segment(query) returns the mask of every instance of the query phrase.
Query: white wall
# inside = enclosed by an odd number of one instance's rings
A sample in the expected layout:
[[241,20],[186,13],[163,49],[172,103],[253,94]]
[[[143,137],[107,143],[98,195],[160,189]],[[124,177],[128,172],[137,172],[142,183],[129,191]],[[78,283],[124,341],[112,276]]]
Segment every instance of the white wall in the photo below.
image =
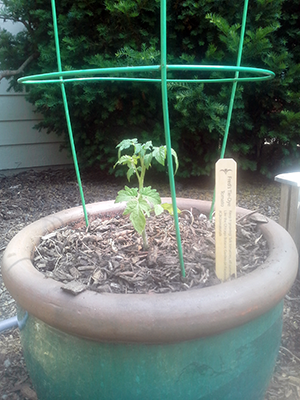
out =
[[[68,156],[66,151],[60,151],[61,139],[56,135],[38,131],[32,128],[43,117],[36,114],[32,105],[26,101],[23,93],[16,93],[12,91],[7,92],[8,82],[5,78],[0,81],[0,171],[26,168],[54,166],[70,164],[71,160]],[[4,21],[0,19],[0,27],[14,33],[18,32],[22,28],[22,24],[14,24],[9,21]]]

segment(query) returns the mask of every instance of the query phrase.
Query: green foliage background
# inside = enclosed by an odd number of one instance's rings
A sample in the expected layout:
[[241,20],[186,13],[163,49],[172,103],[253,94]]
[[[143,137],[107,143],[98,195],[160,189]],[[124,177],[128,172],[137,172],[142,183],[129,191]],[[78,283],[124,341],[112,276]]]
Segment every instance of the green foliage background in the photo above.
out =
[[[300,127],[300,30],[300,14],[298,0],[250,0],[242,61],[242,65],[270,69],[276,73],[276,79],[266,82],[238,84],[226,156],[233,156],[243,169],[257,170],[267,175],[285,171],[299,159]],[[67,70],[128,65],[160,64],[159,15],[159,0],[153,0],[71,0],[58,0],[57,7],[63,69]],[[116,160],[116,146],[123,138],[136,137],[143,142],[151,139],[155,146],[164,143],[160,85],[155,83],[109,82],[67,84],[67,93],[76,146],[81,165],[89,166],[93,165],[112,172],[112,167]],[[220,151],[220,145],[224,132],[231,89],[231,84],[215,84],[170,84],[169,88],[172,146],[176,151],[180,162],[179,176],[191,176],[210,174]],[[243,3],[226,0],[168,0],[168,63],[187,64],[235,65],[236,61],[242,15]],[[26,68],[22,75],[57,71],[50,1],[38,0],[3,0],[4,7],[0,14],[7,19],[23,22],[26,30],[14,36],[4,30],[0,30],[0,70],[17,69],[31,54],[35,58]],[[60,89],[57,85],[31,85],[28,98],[45,117],[38,126],[65,136],[68,144],[65,120]],[[11,78],[11,86],[18,90],[17,75]],[[192,73],[181,73],[181,77],[193,77]],[[219,78],[219,72],[211,75]]]

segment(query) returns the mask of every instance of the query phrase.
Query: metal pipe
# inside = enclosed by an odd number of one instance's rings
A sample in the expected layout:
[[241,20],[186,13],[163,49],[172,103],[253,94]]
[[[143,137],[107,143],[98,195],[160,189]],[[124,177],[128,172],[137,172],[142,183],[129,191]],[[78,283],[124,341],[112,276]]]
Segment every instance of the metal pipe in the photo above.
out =
[[15,328],[19,326],[17,316],[15,316],[8,319],[1,321],[0,322],[0,332],[2,332],[9,329]]
[[22,319],[21,319],[16,316],[10,318],[2,321],[0,321],[0,332],[10,329],[18,327],[21,331],[23,329],[25,325],[28,318],[28,312],[26,311],[24,311],[24,315],[23,315]]

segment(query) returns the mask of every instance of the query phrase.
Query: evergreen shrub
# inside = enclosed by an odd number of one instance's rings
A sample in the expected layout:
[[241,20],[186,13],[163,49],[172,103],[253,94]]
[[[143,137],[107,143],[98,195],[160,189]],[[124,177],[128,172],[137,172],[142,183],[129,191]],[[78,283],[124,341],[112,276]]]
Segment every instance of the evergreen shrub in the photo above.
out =
[[[300,116],[300,96],[299,5],[296,0],[250,0],[242,60],[242,65],[270,69],[276,73],[276,79],[265,82],[238,84],[226,156],[235,158],[243,169],[257,170],[268,175],[286,170],[299,158]],[[160,64],[159,16],[159,0],[106,0],[102,2],[95,0],[58,0],[57,8],[63,70],[119,66]],[[151,140],[155,146],[164,142],[160,83],[117,82],[102,81],[68,84],[66,86],[71,118],[80,165],[98,165],[102,169],[112,172],[116,153],[115,147],[123,138],[136,137],[142,142]],[[169,84],[169,98],[172,144],[178,155],[180,162],[179,176],[210,175],[219,154],[225,126],[232,84],[187,84]],[[174,64],[235,65],[236,61],[243,7],[243,3],[226,0],[168,0],[168,62]],[[24,23],[25,31],[13,36],[4,29],[0,30],[0,70],[16,70],[31,56],[31,61],[20,74],[9,76],[11,86],[18,90],[17,78],[24,75],[57,71],[50,0],[2,0],[3,4],[0,14],[3,18]],[[27,98],[45,118],[36,126],[65,136],[68,143],[66,126],[59,85],[31,85]],[[181,72],[180,76],[193,77],[200,74]],[[225,76],[219,73],[212,73],[214,77]],[[179,73],[168,74],[177,77]]]

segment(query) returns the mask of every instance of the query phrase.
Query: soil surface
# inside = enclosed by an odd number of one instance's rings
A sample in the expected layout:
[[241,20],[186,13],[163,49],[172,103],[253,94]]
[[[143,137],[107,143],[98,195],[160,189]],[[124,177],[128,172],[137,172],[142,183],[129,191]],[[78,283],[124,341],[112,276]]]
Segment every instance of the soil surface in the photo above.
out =
[[[14,176],[0,176],[0,257],[11,238],[26,225],[44,216],[68,208],[80,205],[80,198],[75,173],[71,170],[52,170],[43,171],[26,171]],[[276,367],[264,400],[295,400],[300,399],[300,351],[299,340],[300,318],[299,314],[300,298],[299,280],[297,280],[285,299],[284,316],[284,325],[281,345]],[[20,345],[18,329],[11,329],[0,333],[0,400],[14,400],[37,399],[27,372]],[[250,176],[241,176],[239,180],[237,197],[239,206],[254,210],[278,222],[279,216],[280,194],[280,185],[274,182]],[[127,182],[110,177],[100,176],[91,172],[84,172],[82,176],[83,187],[86,203],[114,199],[119,191]],[[177,182],[177,197],[188,197],[196,199],[211,200],[213,193],[213,183],[208,179],[201,178]],[[15,303],[5,288],[0,274],[0,320],[4,320],[15,315]],[[147,182],[147,184],[154,186],[162,196],[170,196],[167,181],[161,180],[157,183]]]

